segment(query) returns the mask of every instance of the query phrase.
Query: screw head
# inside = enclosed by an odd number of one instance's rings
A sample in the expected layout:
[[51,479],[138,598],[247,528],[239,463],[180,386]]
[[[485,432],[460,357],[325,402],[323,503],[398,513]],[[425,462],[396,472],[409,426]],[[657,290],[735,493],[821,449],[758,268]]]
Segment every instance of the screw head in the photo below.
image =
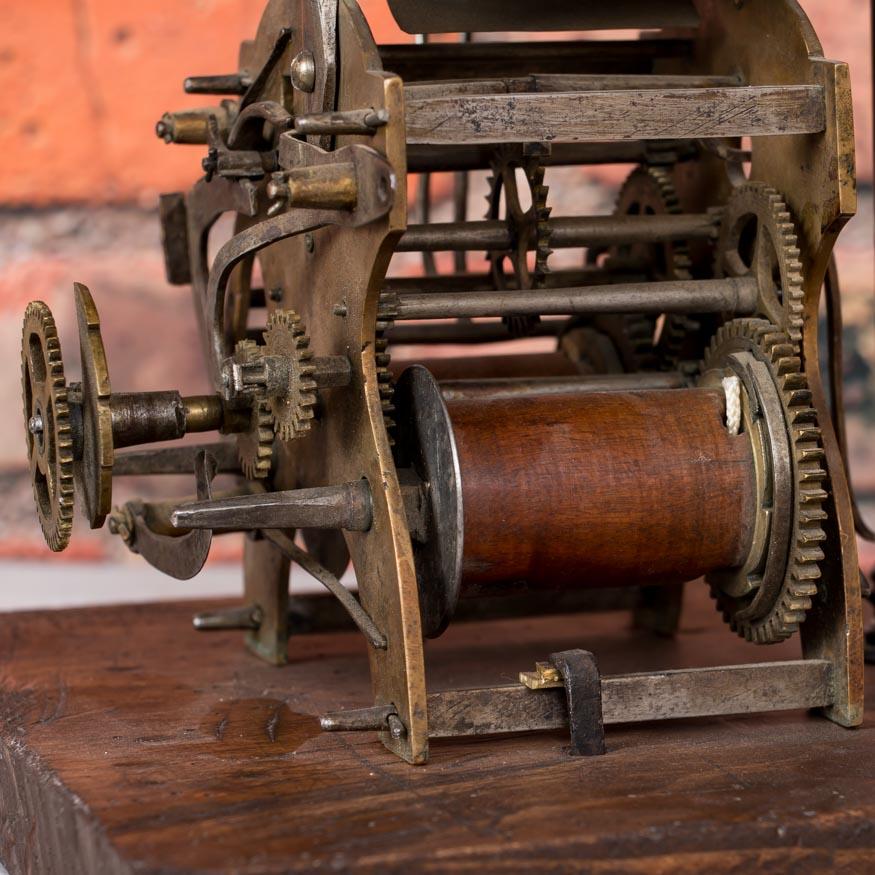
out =
[[293,85],[296,90],[307,93],[312,93],[315,88],[315,62],[313,54],[309,51],[305,49],[296,55],[291,64],[291,80]]
[[28,429],[32,436],[41,436],[44,429],[44,424],[43,419],[40,413],[37,413],[30,417],[28,424]]

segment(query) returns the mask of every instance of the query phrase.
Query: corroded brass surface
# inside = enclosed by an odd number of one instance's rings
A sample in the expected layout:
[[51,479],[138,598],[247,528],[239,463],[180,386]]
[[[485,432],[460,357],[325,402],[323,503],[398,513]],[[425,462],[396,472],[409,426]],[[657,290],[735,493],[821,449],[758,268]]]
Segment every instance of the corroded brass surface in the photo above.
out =
[[[254,39],[242,43],[236,72],[186,79],[186,91],[230,96],[205,109],[166,114],[158,123],[159,136],[205,146],[202,177],[187,193],[162,198],[163,245],[171,283],[190,283],[212,394],[185,398],[176,390],[112,394],[96,305],[85,285],[76,285],[82,384],[66,386],[52,327],[36,303],[28,310],[23,355],[28,443],[36,496],[49,545],[61,550],[69,534],[72,464],[88,522],[98,527],[110,511],[115,450],[199,432],[236,434],[233,444],[181,447],[124,456],[118,473],[194,473],[199,501],[133,502],[113,515],[113,528],[152,564],[181,578],[205,561],[213,531],[246,531],[243,609],[201,623],[247,629],[247,644],[259,657],[281,666],[289,632],[289,562],[297,563],[324,584],[368,641],[374,707],[327,720],[328,728],[379,730],[384,744],[412,764],[428,759],[428,737],[559,726],[570,714],[574,747],[601,752],[601,722],[817,706],[839,724],[856,725],[862,714],[862,636],[854,522],[843,457],[824,398],[817,354],[818,300],[837,234],[856,208],[852,114],[847,66],[828,60],[795,0],[757,3],[736,0],[548,4],[390,0],[401,26],[422,34],[416,45],[378,47],[355,0],[269,0]],[[426,694],[423,632],[436,635],[453,618],[459,583],[422,585],[431,566],[469,570],[471,580],[510,593],[544,584],[537,572],[548,568],[545,602],[586,586],[588,571],[606,581],[617,568],[633,569],[636,588],[653,572],[657,548],[691,539],[659,555],[670,567],[641,594],[640,625],[669,634],[677,626],[681,589],[659,589],[706,570],[720,609],[736,632],[757,643],[772,643],[800,631],[805,659],[773,670],[762,664],[708,669],[680,677],[658,672],[606,679],[602,703],[592,654],[568,650],[522,674],[520,687]],[[613,215],[557,215],[547,190],[555,166],[635,163]],[[392,343],[499,344],[521,337],[556,343],[554,353],[424,358],[432,370],[389,367]],[[431,386],[435,411],[450,403],[473,414],[436,428],[437,419],[412,414],[416,373]],[[639,38],[524,40],[524,30],[658,29]],[[490,170],[485,219],[469,219],[469,171]],[[434,173],[454,173],[449,221],[436,222]],[[703,567],[679,564],[682,547],[725,542],[730,546]],[[388,275],[395,253],[418,253],[425,275]],[[209,231],[224,212],[234,216],[233,234],[214,254]],[[600,410],[605,421],[563,418],[552,404]],[[210,480],[217,469],[237,475],[231,492],[212,498]],[[423,174],[417,183],[417,224],[408,226],[409,171]],[[358,599],[339,583],[350,557],[358,584]],[[695,542],[692,520],[708,520],[714,535]],[[457,437],[467,439],[464,469],[453,461]],[[477,32],[517,31],[511,41],[478,38]],[[596,726],[600,737],[583,744],[575,727]],[[683,455],[687,479],[670,474],[672,461]],[[430,41],[426,34],[457,30],[463,38]],[[578,522],[583,501],[598,511],[585,525]],[[596,547],[608,545],[602,565],[588,566]],[[488,580],[480,571],[498,568],[508,580]],[[605,456],[589,468],[598,437]]]

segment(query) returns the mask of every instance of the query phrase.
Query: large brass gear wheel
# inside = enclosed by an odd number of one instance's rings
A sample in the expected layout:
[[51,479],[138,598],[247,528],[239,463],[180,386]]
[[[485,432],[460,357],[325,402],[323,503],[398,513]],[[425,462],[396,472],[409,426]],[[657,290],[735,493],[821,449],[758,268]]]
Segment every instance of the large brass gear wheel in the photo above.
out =
[[786,433],[792,479],[789,503],[789,532],[786,562],[773,587],[760,586],[745,594],[731,595],[719,575],[709,576],[709,582],[718,607],[733,630],[746,639],[758,643],[777,643],[790,637],[804,620],[816,593],[823,553],[821,546],[826,536],[821,524],[827,516],[822,504],[827,497],[821,435],[806,378],[802,372],[799,349],[787,334],[768,321],[760,319],[737,319],[726,324],[717,331],[704,357],[703,372],[722,371],[733,356],[748,354],[765,366],[778,392]]
[[[489,185],[487,219],[506,221],[511,233],[511,249],[487,253],[495,286],[499,289],[508,289],[511,282],[515,289],[521,291],[543,287],[548,270],[548,260],[551,253],[549,216],[551,211],[547,203],[549,187],[544,184],[545,169],[538,155],[521,155],[518,150],[508,148],[500,150],[493,164]],[[507,317],[505,322],[513,336],[526,336],[538,321],[537,317]],[[529,190],[530,205],[523,207],[517,170],[521,170]],[[529,251],[535,251],[534,266],[529,268]],[[509,274],[504,266],[509,262],[511,269]]]
[[[237,434],[236,438],[239,462],[244,475],[251,480],[264,479],[269,475],[272,463],[274,438],[273,418],[269,401],[263,393],[257,393],[251,400],[251,407],[249,411],[249,424],[247,429]],[[250,339],[237,342],[234,353],[235,360],[243,364],[256,362],[263,356],[263,348]]]
[[793,220],[785,202],[777,191],[762,183],[749,181],[735,189],[725,208],[717,252],[716,275],[733,277],[754,276],[758,287],[758,314],[778,326],[797,342],[801,339],[803,320],[803,282],[798,241]]
[[309,348],[309,338],[296,311],[276,309],[269,316],[264,334],[265,346],[261,349],[267,356],[281,356],[288,366],[288,378],[285,391],[279,394],[271,394],[269,401],[274,430],[282,441],[291,441],[309,432],[314,415],[313,408],[316,402],[316,383],[313,379],[314,368],[309,363],[313,356]]
[[68,545],[72,529],[74,497],[73,444],[66,383],[59,340],[54,319],[48,306],[39,300],[28,304],[23,323],[22,348],[22,383],[27,449],[35,501],[43,534],[50,549],[59,552]]

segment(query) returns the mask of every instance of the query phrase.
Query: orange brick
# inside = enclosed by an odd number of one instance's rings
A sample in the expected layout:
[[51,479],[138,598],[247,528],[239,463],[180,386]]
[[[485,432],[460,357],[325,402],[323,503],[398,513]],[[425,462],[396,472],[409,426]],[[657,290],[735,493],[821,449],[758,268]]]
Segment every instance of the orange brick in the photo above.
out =
[[[33,0],[27,3],[4,3],[4,27],[0,37],[0,87],[6,104],[0,114],[0,202],[10,205],[38,205],[63,202],[154,202],[157,192],[187,187],[199,174],[200,148],[166,146],[153,135],[154,123],[165,110],[199,105],[205,98],[183,96],[180,83],[187,74],[233,71],[240,40],[253,34],[263,7],[259,0],[211,0],[182,6],[171,0],[153,0],[146,4],[122,4],[108,0]],[[848,60],[853,65],[862,178],[871,179],[870,98],[866,0],[813,0],[804,4],[821,35],[828,55]],[[385,0],[363,0],[361,5],[379,42],[411,39],[394,25]]]

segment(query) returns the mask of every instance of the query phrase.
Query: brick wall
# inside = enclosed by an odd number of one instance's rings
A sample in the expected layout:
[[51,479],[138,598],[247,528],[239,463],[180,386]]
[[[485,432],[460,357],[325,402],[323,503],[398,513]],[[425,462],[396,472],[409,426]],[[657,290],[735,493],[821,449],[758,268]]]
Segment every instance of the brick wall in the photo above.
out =
[[[197,0],[184,4],[163,0],[124,4],[109,0],[5,0],[0,38],[0,93],[4,94],[0,123],[0,368],[0,451],[0,478],[9,499],[0,506],[0,555],[44,554],[31,516],[28,484],[21,467],[23,453],[19,419],[18,350],[21,314],[28,299],[44,298],[56,312],[68,360],[76,356],[69,287],[74,278],[90,284],[101,309],[115,388],[133,390],[175,387],[192,392],[205,389],[188,293],[164,283],[154,206],[158,192],[185,188],[198,176],[201,148],[165,146],[153,133],[154,123],[165,110],[199,105],[205,98],[183,96],[180,83],[187,74],[227,72],[234,68],[239,40],[253,34],[263,6],[260,0]],[[804,4],[822,38],[826,55],[850,61],[853,70],[861,181],[872,180],[867,0],[812,0]],[[866,357],[875,362],[871,332],[872,308],[869,215],[850,228],[840,251],[851,319],[858,322],[864,377],[861,399],[870,399],[872,390]],[[384,0],[360,0],[379,42],[409,40],[393,24]],[[77,531],[70,556],[105,556],[115,538]],[[861,422],[855,426],[861,445],[866,433]]]

